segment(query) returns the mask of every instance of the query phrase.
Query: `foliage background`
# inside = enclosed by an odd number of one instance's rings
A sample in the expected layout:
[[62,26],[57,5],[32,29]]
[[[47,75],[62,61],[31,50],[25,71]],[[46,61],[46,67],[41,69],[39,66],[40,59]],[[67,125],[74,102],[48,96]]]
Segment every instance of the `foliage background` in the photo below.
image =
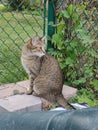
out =
[[[58,60],[61,66],[63,72],[65,84],[70,85],[79,89],[82,89],[80,93],[74,100],[76,102],[87,102],[91,107],[91,104],[96,105],[94,104],[98,105],[98,100],[97,102],[98,96],[98,23],[97,25],[98,18],[96,17],[98,14],[98,7],[96,6],[98,3],[97,1],[91,1],[93,2],[88,1],[84,1],[78,2],[80,1],[75,1],[71,4],[68,0],[68,4],[64,6],[59,8],[59,10],[57,6],[57,15],[58,13],[56,25],[51,24],[50,22],[51,25],[57,28],[57,30],[53,36],[52,38],[52,42],[54,45],[54,49],[50,49],[50,53],[55,56]],[[86,92],[90,91],[89,92],[89,93]]]

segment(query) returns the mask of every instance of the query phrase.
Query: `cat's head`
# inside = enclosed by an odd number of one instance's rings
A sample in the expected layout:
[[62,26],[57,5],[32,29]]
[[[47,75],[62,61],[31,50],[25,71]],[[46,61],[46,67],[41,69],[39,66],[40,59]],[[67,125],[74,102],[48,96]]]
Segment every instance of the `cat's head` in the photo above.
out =
[[43,57],[41,56],[45,55],[46,51],[45,53],[45,44],[44,39],[45,41],[44,37],[40,37],[36,36],[34,37],[28,41],[25,45],[23,49],[23,53],[27,56],[34,56]]

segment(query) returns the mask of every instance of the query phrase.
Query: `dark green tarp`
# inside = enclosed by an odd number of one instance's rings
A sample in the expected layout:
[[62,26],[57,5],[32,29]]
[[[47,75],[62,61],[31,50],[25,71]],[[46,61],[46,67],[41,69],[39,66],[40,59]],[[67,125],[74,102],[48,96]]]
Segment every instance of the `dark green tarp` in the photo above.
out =
[[22,113],[0,113],[0,130],[98,130],[98,107],[92,107],[94,108],[90,108],[79,110],[63,111],[65,110],[59,111],[54,111],[40,112]]

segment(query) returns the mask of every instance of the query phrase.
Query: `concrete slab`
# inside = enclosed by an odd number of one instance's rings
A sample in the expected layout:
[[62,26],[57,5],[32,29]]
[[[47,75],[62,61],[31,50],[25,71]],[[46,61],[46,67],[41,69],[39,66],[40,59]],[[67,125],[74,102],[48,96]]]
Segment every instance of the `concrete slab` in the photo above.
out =
[[[1,87],[0,85],[0,112],[8,111],[12,112],[16,111],[20,111],[24,112],[25,111],[36,111],[41,110],[42,104],[44,104],[44,100],[43,100],[38,97],[37,97],[30,95],[21,94],[21,93],[25,93],[27,89],[29,86],[29,80],[25,80],[27,81],[22,81],[15,83],[7,84]],[[77,91],[77,89],[64,85],[63,88],[62,92],[66,100],[67,99],[68,99],[75,96]],[[17,93],[16,94],[18,95],[15,95],[15,92],[19,92]]]
[[65,98],[65,99],[69,99],[76,96],[77,90],[76,88],[71,87],[64,85],[63,84],[63,88],[62,93]]
[[[29,87],[29,80],[24,80],[26,81],[22,81],[15,83],[7,84],[3,86],[0,86],[0,97],[1,99],[7,97],[14,95],[14,91],[17,90],[20,92],[18,93],[23,93],[24,91],[24,94]],[[65,98],[69,99],[70,98],[76,96],[77,89],[74,88],[69,86],[64,85],[63,88],[62,92]]]
[[42,105],[40,98],[30,95],[29,96],[24,94],[25,95],[16,95],[12,96],[2,99],[0,99],[0,112],[5,112],[6,111],[13,112],[17,111],[18,112],[26,112],[30,111],[28,112],[37,111],[41,111],[41,103]]
[[14,92],[19,93],[22,94],[20,93],[25,93],[26,91],[26,87],[20,86],[16,83],[17,84],[13,83],[10,83],[12,84],[8,84],[1,86],[0,87],[0,99],[14,95],[16,93]]
[[29,87],[30,81],[28,80],[24,80],[26,81],[21,81],[16,83],[16,85],[20,87],[24,87],[26,89],[30,88]]

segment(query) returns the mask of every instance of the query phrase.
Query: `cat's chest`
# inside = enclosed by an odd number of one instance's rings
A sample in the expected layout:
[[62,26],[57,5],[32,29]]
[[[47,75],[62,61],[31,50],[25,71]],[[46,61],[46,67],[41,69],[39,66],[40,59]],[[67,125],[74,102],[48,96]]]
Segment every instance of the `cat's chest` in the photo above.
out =
[[28,61],[22,58],[21,59],[22,65],[25,70],[29,75],[30,73],[30,63],[28,63]]
[[32,58],[34,59],[29,59],[21,58],[21,61],[24,68],[29,75],[31,75],[31,72],[35,72],[38,73],[40,69],[40,61],[41,60],[37,59]]

